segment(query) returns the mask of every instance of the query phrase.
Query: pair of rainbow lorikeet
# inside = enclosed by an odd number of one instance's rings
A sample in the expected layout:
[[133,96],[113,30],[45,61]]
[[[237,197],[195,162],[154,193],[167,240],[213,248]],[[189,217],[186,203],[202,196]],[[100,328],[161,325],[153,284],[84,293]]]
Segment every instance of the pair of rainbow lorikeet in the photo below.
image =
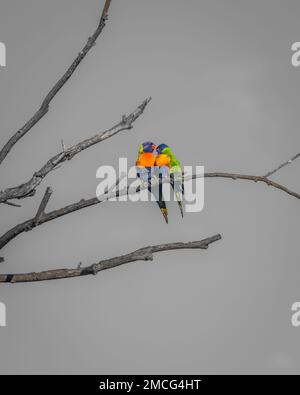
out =
[[[138,160],[136,162],[138,176],[147,187],[149,192],[155,194],[151,184],[153,179],[159,177],[158,196],[155,196],[158,206],[167,224],[168,222],[168,210],[165,202],[163,198],[162,187],[162,182],[163,178],[170,177],[170,183],[175,193],[176,199],[178,203],[182,217],[183,215],[182,196],[184,192],[182,168],[180,163],[171,150],[170,147],[165,144],[155,145],[152,141],[147,141],[140,145],[138,156]],[[157,155],[153,154],[156,150]]]

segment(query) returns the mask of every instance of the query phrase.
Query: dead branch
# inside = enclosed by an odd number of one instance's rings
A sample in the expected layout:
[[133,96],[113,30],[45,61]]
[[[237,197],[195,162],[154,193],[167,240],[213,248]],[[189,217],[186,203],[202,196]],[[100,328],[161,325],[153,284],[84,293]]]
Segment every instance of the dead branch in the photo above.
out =
[[263,177],[269,177],[274,174],[281,169],[286,166],[290,164],[298,158],[300,157],[300,153],[298,153],[295,155],[287,161],[284,162],[277,167],[271,171],[270,171]]
[[[132,262],[153,260],[153,253],[177,249],[207,249],[210,244],[221,239],[221,235],[218,234],[203,240],[185,243],[172,243],[145,247],[128,254],[113,258],[104,260],[85,267],[80,264],[75,268],[50,270],[39,272],[11,274],[0,274],[0,283],[32,282],[77,277],[88,275],[95,275],[101,271]],[[150,99],[146,99],[130,116],[124,116],[118,124],[107,130],[66,149],[62,140],[62,151],[48,160],[44,166],[32,176],[30,180],[16,187],[10,188],[0,192],[0,202],[13,206],[19,206],[9,200],[26,198],[35,194],[37,188],[45,177],[53,170],[82,151],[122,131],[131,129],[134,121],[142,114]],[[34,217],[13,227],[0,237],[0,250],[7,244],[21,233],[29,231],[45,223],[74,212],[106,201],[112,198],[127,194],[137,193],[148,186],[132,189],[127,187],[118,191],[119,179],[113,189],[106,190],[103,196],[84,199],[54,211],[47,213],[45,211],[52,193],[51,187],[47,188],[36,213]],[[49,92],[44,99],[40,107],[27,123],[13,135],[0,152],[0,165],[13,147],[49,110],[50,103],[70,78],[90,50],[95,44],[105,25],[111,0],[106,0],[98,26],[96,30],[68,69]],[[221,172],[213,172],[202,174],[195,174],[184,178],[187,181],[201,177],[212,178],[220,178],[258,182],[282,191],[300,200],[300,195],[284,186],[269,179],[276,172],[300,157],[300,152],[293,157],[265,175],[260,176]],[[0,263],[4,258],[0,257]]]
[[268,178],[264,176],[247,175],[230,173],[218,172],[214,172],[210,173],[205,173],[204,177],[211,178],[225,178],[235,180],[245,180],[252,181],[256,183],[260,182],[279,190],[280,190],[296,198],[296,199],[300,199],[300,194],[291,190],[283,185],[273,181]]
[[37,224],[41,219],[44,214],[45,216],[45,210],[51,196],[53,192],[51,188],[49,187],[47,187],[47,188],[44,195],[37,212],[35,219],[35,223]]
[[114,136],[122,131],[132,129],[134,122],[141,116],[151,99],[150,97],[141,103],[132,113],[127,116],[123,115],[122,120],[117,124],[111,128],[103,132],[99,133],[88,139],[82,141],[67,149],[65,148],[60,152],[47,161],[43,167],[39,171],[35,172],[30,180],[18,186],[1,191],[0,192],[0,203],[4,203],[12,199],[20,199],[35,195],[37,187],[48,174],[60,165],[65,162],[72,159],[76,155],[94,145]]
[[[110,191],[99,198],[95,197],[88,199],[82,199],[79,201],[45,214],[37,221],[35,217],[13,227],[0,237],[0,250],[7,244],[21,233],[29,231],[45,223],[56,219],[82,209],[102,203],[112,198],[121,196],[127,194],[134,194],[145,188],[134,188],[131,190],[127,187],[122,190]],[[214,172],[210,172],[203,175],[195,174],[191,176],[185,177],[185,181],[187,181],[201,177],[210,178],[222,178],[234,180],[242,180],[251,181],[256,183],[260,182],[279,190],[280,190],[300,200],[300,194],[297,193],[289,189],[282,185],[272,181],[267,178],[262,176],[246,175],[234,173]]]
[[68,278],[90,275],[95,275],[101,271],[109,269],[132,262],[153,260],[153,253],[172,250],[187,249],[207,249],[210,244],[221,239],[221,235],[219,234],[214,235],[214,236],[198,241],[184,243],[180,242],[157,245],[145,247],[128,254],[100,261],[89,266],[83,267],[79,266],[73,269],[57,269],[40,272],[25,273],[17,274],[4,274],[0,275],[0,283],[10,283],[33,282],[50,280]]
[[46,96],[42,103],[40,107],[32,117],[13,135],[0,151],[0,164],[2,163],[15,144],[30,131],[33,126],[42,118],[44,117],[49,110],[49,105],[56,95],[62,88],[71,77],[79,65],[86,56],[90,50],[95,44],[97,39],[103,30],[104,29],[108,14],[108,11],[112,0],[106,0],[101,16],[99,23],[97,28],[91,37],[89,37],[87,42],[76,58],[71,65],[63,75],[56,83]]
[[3,202],[3,204],[8,205],[14,207],[23,207],[21,205],[11,202],[5,201],[7,202]]

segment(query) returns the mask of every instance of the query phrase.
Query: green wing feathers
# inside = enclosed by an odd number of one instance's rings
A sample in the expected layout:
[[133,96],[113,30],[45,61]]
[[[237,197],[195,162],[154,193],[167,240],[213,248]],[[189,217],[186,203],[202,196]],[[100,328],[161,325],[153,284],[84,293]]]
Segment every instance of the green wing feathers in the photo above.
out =
[[170,165],[169,163],[170,168],[170,172],[173,173],[177,173],[182,172],[181,164],[174,154],[172,152],[170,148],[168,147],[163,150],[162,153],[168,155],[170,158]]

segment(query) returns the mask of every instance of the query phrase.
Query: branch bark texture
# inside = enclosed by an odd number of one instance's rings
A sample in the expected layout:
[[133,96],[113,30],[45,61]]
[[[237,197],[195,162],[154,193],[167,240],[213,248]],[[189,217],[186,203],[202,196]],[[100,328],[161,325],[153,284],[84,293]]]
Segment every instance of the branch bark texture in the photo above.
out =
[[72,159],[76,155],[94,145],[114,136],[122,131],[132,129],[134,122],[141,116],[151,99],[150,97],[141,103],[132,113],[127,116],[123,116],[120,122],[111,128],[103,132],[98,133],[92,137],[82,141],[71,147],[60,152],[47,161],[43,167],[33,174],[30,180],[18,186],[12,188],[8,188],[3,191],[0,191],[0,203],[5,203],[12,199],[21,199],[34,195],[38,186],[47,175],[61,164]]
[[[29,231],[45,223],[59,218],[85,208],[91,207],[104,202],[112,198],[128,194],[133,194],[139,192],[142,188],[138,190],[134,189],[130,190],[128,187],[122,190],[111,191],[98,198],[97,196],[89,199],[82,199],[78,201],[57,210],[46,213],[37,221],[36,216],[15,226],[9,230],[0,237],[0,250],[7,244],[20,234]],[[280,190],[297,199],[300,199],[300,194],[293,191],[280,184],[274,182],[263,176],[246,175],[234,173],[214,172],[209,172],[202,175],[195,174],[189,177],[185,177],[185,181],[187,181],[201,177],[212,178],[222,178],[234,180],[242,180],[251,181],[257,183],[262,183],[273,188]]]
[[108,15],[108,11],[112,0],[106,0],[97,29],[95,31],[92,36],[88,38],[88,41],[67,70],[63,75],[56,83],[46,96],[43,101],[40,107],[30,119],[13,135],[0,151],[0,164],[1,164],[14,146],[19,140],[27,134],[38,121],[46,115],[49,110],[49,106],[51,102],[57,94],[71,77],[80,64],[86,56],[90,50],[95,44],[97,39],[103,30],[105,26],[106,20]]
[[209,245],[221,239],[220,233],[213,236],[199,241],[188,242],[186,243],[180,242],[172,243],[150,246],[142,248],[128,254],[100,261],[89,266],[84,267],[58,269],[39,272],[24,273],[16,274],[4,274],[0,275],[0,283],[16,283],[33,282],[69,278],[90,275],[95,275],[101,271],[113,268],[132,262],[153,260],[153,254],[159,252],[184,249],[207,249]]

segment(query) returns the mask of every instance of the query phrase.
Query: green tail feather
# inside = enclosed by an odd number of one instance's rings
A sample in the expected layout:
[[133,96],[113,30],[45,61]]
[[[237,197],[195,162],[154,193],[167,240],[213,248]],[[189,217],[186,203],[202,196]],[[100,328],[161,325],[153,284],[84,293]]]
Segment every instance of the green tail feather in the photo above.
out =
[[[158,205],[166,223],[168,224],[168,210],[166,206],[166,204],[162,197],[161,192],[162,192],[160,189],[159,194],[160,192],[159,200],[156,201]],[[151,194],[151,186],[149,186],[148,190]],[[161,187],[161,186],[162,185],[158,186]]]
[[164,218],[166,223],[168,224],[168,212],[167,208],[160,208],[160,210]]
[[182,204],[181,198],[179,193],[177,191],[176,196],[177,202],[179,206],[182,218],[184,217],[183,205]]

